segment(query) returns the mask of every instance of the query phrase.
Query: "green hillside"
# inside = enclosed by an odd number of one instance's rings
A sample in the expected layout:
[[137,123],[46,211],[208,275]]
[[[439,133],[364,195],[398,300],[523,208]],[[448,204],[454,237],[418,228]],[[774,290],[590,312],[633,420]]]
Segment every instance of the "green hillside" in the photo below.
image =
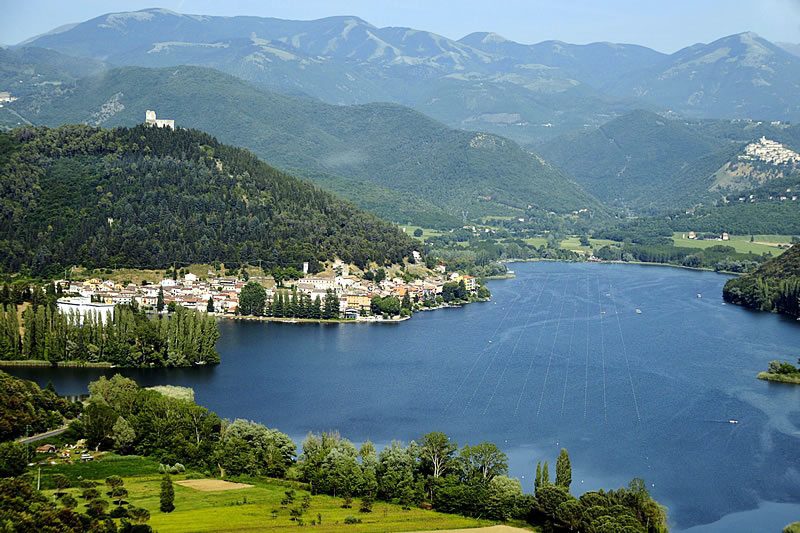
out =
[[635,111],[611,121],[596,129],[559,137],[536,148],[544,157],[570,174],[591,193],[602,200],[620,205],[639,213],[714,203],[729,194],[735,195],[751,188],[758,188],[773,180],[794,175],[792,169],[761,163],[742,164],[737,159],[747,145],[763,136],[796,150],[800,144],[800,128],[786,123],[768,123],[757,121],[697,120],[671,119],[646,111]]
[[794,317],[800,317],[800,246],[795,245],[781,255],[766,262],[755,271],[747,275],[729,280],[724,286],[723,295],[725,301],[745,306],[750,308],[781,313]]
[[56,129],[22,128],[0,136],[2,184],[0,224],[0,268],[8,272],[56,273],[67,265],[79,264],[91,267],[119,267],[162,268],[171,264],[222,261],[229,263],[261,261],[263,265],[300,265],[302,261],[326,260],[335,257],[364,266],[368,261],[399,262],[412,251],[415,243],[396,228],[311,185],[266,165],[246,150],[223,145],[210,136],[195,130],[172,130],[143,127],[108,130],[82,126],[64,126]]
[[[540,153],[573,176],[593,194],[604,200],[638,208],[656,205],[670,205],[676,196],[684,195],[687,191],[676,186],[671,190],[667,185],[675,175],[688,174],[681,182],[686,183],[696,192],[708,188],[710,182],[703,187],[702,174],[706,172],[710,175],[727,160],[727,154],[717,154],[724,146],[680,123],[646,111],[637,111],[613,120],[596,129],[558,138],[539,147]],[[692,168],[702,161],[701,172],[692,172]],[[710,164],[703,159],[712,158]]]
[[133,125],[143,121],[145,109],[155,109],[160,116],[176,119],[178,126],[202,129],[231,144],[247,147],[275,166],[304,174],[383,216],[403,223],[421,221],[449,224],[460,221],[465,212],[469,218],[490,214],[510,214],[529,205],[559,213],[585,208],[601,211],[599,203],[563,174],[513,142],[497,136],[453,130],[410,109],[391,104],[372,104],[357,106],[332,106],[312,99],[286,96],[261,90],[231,76],[205,68],[181,67],[165,69],[123,68],[81,80],[69,90],[51,97],[16,101],[15,109],[33,123],[52,125],[83,122],[104,126]]

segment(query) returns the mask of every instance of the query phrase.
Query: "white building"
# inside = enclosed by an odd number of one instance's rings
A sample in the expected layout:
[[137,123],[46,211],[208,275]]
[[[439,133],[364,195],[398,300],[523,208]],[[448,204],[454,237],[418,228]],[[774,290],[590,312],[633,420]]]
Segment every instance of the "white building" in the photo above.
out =
[[152,110],[147,110],[146,115],[145,124],[149,126],[160,128],[168,128],[174,130],[175,128],[175,121],[172,119],[157,119],[156,112]]
[[114,310],[114,304],[92,302],[90,298],[78,297],[64,298],[57,300],[57,305],[59,312],[69,315],[74,314],[78,316],[80,322],[82,323],[84,318],[88,316],[93,316],[105,324],[109,318],[113,318]]

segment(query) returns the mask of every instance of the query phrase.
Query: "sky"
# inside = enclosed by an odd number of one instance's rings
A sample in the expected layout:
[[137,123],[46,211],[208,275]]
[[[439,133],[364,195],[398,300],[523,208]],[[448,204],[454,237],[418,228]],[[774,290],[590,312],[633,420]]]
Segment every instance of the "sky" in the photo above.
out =
[[214,15],[251,15],[304,20],[336,15],[356,15],[377,26],[400,26],[431,31],[456,40],[474,31],[491,31],[518,42],[531,43],[554,39],[578,44],[601,41],[641,44],[663,52],[672,52],[697,42],[709,42],[721,37],[745,31],[753,31],[772,41],[800,43],[800,0],[462,0],[456,1],[432,0],[148,0],[0,0],[3,6],[0,22],[0,44],[14,44],[64,24],[84,21],[106,13],[160,7],[183,13]]

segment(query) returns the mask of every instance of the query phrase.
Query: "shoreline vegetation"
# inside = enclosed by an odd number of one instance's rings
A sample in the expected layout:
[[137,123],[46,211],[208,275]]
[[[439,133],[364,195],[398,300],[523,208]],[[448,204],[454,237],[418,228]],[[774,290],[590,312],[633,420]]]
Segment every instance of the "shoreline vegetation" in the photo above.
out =
[[143,310],[131,305],[116,305],[106,314],[92,313],[82,314],[76,311],[61,312],[56,303],[56,295],[35,287],[30,296],[29,304],[0,304],[0,363],[15,366],[112,367],[152,368],[157,367],[187,367],[219,363],[220,359],[215,346],[220,334],[216,321],[205,313],[179,307],[167,316],[148,316]]
[[[745,273],[722,270],[718,270],[707,267],[696,267],[665,262],[658,262],[611,260],[599,259],[590,261],[585,259],[581,260],[577,259],[559,259],[541,258],[527,258],[525,259],[504,259],[500,261],[505,264],[520,263],[552,262],[573,263],[610,264],[633,265],[664,267],[669,267],[687,270],[706,272],[712,272],[727,275],[740,276]],[[510,274],[487,277],[485,279],[490,280],[511,279],[517,276],[511,271]]]
[[0,360],[0,367],[48,367],[71,368],[115,368],[115,365],[109,362],[97,361],[99,362],[77,361],[52,361],[42,360]]
[[[353,318],[332,318],[328,319],[280,317],[271,316],[239,315],[217,314],[211,313],[209,314],[215,318],[226,320],[244,321],[271,322],[291,324],[303,323],[308,324],[394,324],[406,321],[411,319],[414,315],[398,315],[386,318],[378,316],[372,316]],[[482,303],[491,301],[491,298],[476,298],[472,300],[451,304],[443,304],[432,307],[422,307],[415,309],[413,313],[433,311],[444,309],[452,309],[461,308],[465,305],[476,303]],[[510,279],[516,276],[512,275],[498,279]]]
[[762,371],[757,374],[757,378],[761,380],[775,382],[780,383],[800,385],[800,372],[793,374],[783,374],[773,373]]
[[[769,363],[768,370],[757,374],[757,378],[762,380],[781,383],[800,385],[800,366],[796,366],[788,362],[782,361],[774,360]],[[797,363],[800,365],[800,358]]]
[[[463,527],[500,523],[557,530],[667,532],[667,509],[651,498],[643,479],[635,478],[621,489],[589,491],[577,497],[571,493],[572,467],[567,449],[560,450],[552,477],[548,462],[537,461],[535,481],[526,493],[520,480],[509,476],[507,455],[496,445],[488,441],[460,446],[444,433],[432,431],[407,444],[396,441],[379,450],[369,440],[358,446],[335,432],[310,433],[301,444],[274,428],[243,419],[227,420],[192,400],[191,390],[179,387],[141,388],[134,380],[118,375],[89,383],[89,398],[83,403],[62,403],[64,412],[79,410],[65,433],[38,448],[32,462],[24,445],[4,442],[6,479],[0,479],[0,509],[13,524],[37,516],[36,531],[46,524],[56,531],[100,531],[98,527],[70,526],[77,524],[114,524],[107,531],[183,531],[189,522],[214,525],[199,530],[254,530],[253,516],[272,519],[282,531],[290,526],[321,525],[323,531],[339,530],[342,523],[355,531],[433,529],[409,525],[410,518],[424,515]],[[55,392],[0,372],[0,377],[15,395],[38,394],[43,401],[57,398]],[[28,424],[51,425],[64,420],[62,412],[37,412],[37,419],[20,420],[10,437],[21,432]],[[228,489],[235,489],[241,499],[220,505]],[[404,517],[395,528],[386,511]],[[263,492],[264,484],[274,487],[272,497]],[[12,401],[11,406],[25,405],[23,401]],[[35,489],[34,474],[42,487]],[[218,518],[208,518],[210,509]],[[218,493],[204,496],[203,490]],[[128,520],[139,525],[134,530]]]

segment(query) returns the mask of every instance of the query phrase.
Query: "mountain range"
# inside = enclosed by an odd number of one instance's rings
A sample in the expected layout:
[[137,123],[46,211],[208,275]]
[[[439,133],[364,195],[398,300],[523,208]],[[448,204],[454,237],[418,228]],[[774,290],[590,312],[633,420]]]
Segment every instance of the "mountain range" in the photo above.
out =
[[104,126],[132,126],[141,122],[144,109],[154,109],[185,127],[206,130],[225,142],[249,148],[272,164],[306,178],[392,221],[447,228],[488,215],[515,216],[523,211],[568,214],[583,210],[602,219],[608,212],[601,202],[638,214],[727,202],[730,194],[770,195],[797,180],[797,167],[742,160],[746,149],[762,137],[800,151],[800,130],[786,121],[800,116],[800,61],[789,44],[776,45],[748,32],[664,54],[638,45],[607,43],[576,45],[553,40],[527,46],[491,33],[473,33],[457,41],[411,28],[378,28],[356,17],[333,17],[312,21],[185,15],[157,8],[134,12],[110,14],[54,30],[11,49],[0,50],[0,88],[11,87],[18,100],[0,109],[0,125],[81,123]]
[[194,65],[212,67],[280,92],[312,96],[336,105],[386,101],[410,106],[453,127],[498,133],[520,141],[540,140],[585,127],[595,127],[636,108],[708,118],[800,119],[800,99],[794,98],[800,82],[800,58],[750,32],[734,35],[706,44],[696,44],[669,55],[635,45],[607,43],[580,45],[551,41],[526,46],[490,33],[471,34],[457,41],[429,32],[397,27],[378,28],[357,17],[333,17],[310,21],[293,21],[270,18],[185,15],[161,9],[108,14],[33,38],[26,44],[116,64],[155,67]]
[[604,211],[600,204],[560,171],[508,139],[492,135],[451,129],[413,110],[393,104],[378,103],[350,106],[333,106],[311,98],[283,95],[257,87],[211,68],[181,67],[155,69],[125,66],[55,86],[51,92],[34,91],[7,108],[9,120],[22,116],[31,123],[55,126],[70,123],[85,123],[97,126],[132,126],[142,122],[144,109],[154,109],[163,116],[176,119],[179,126],[200,129],[219,137],[222,141],[248,148],[274,165],[307,177],[327,188],[388,219],[404,223],[413,222],[428,226],[459,225],[464,216],[509,215],[531,207],[563,214],[586,208],[596,213]]

